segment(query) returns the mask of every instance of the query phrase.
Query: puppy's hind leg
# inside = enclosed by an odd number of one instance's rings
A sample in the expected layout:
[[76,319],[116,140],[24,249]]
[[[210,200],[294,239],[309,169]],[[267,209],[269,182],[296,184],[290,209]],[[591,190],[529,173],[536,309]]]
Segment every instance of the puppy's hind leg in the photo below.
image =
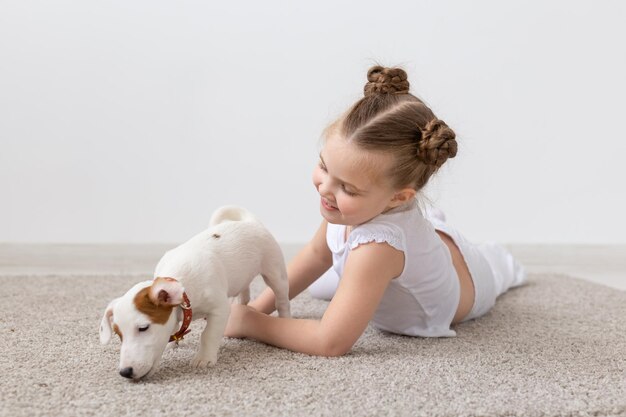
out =
[[240,293],[238,297],[239,299],[239,304],[243,305],[247,305],[249,303],[250,299],[250,287],[246,286]]
[[279,317],[284,317],[288,318],[291,317],[290,311],[289,290],[289,284],[285,267],[283,264],[282,268],[277,268],[271,273],[266,273],[262,274],[263,279],[268,286],[272,289],[275,295],[275,304]]
[[224,297],[206,318],[206,326],[202,333],[200,347],[198,352],[192,361],[192,366],[202,368],[216,363],[221,342],[228,320],[230,312],[230,305],[227,297]]

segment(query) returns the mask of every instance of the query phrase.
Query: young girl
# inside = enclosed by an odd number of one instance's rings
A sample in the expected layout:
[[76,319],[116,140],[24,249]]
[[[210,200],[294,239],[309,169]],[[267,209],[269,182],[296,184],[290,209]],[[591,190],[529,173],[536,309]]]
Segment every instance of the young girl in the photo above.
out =
[[320,196],[320,209],[323,220],[314,237],[288,266],[291,299],[310,286],[314,297],[332,299],[321,320],[279,318],[269,315],[274,309],[274,293],[268,289],[249,305],[233,305],[225,336],[254,339],[283,348],[314,355],[339,356],[348,352],[370,322],[379,329],[404,335],[428,337],[456,336],[450,325],[482,316],[494,305],[497,296],[525,281],[524,269],[499,245],[472,245],[446,223],[440,213],[422,213],[415,197],[446,160],[456,155],[457,145],[454,132],[419,99],[410,93],[406,73],[401,69],[376,66],[368,71],[364,97],[326,129],[318,166],[314,169],[313,182]]

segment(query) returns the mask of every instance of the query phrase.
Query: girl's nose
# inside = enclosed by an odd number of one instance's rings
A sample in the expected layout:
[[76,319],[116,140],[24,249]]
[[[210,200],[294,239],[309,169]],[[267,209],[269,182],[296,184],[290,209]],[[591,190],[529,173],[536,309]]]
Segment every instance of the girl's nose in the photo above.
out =
[[331,194],[330,192],[330,188],[327,184],[327,183],[323,181],[318,184],[318,190],[319,194],[325,197],[329,196]]

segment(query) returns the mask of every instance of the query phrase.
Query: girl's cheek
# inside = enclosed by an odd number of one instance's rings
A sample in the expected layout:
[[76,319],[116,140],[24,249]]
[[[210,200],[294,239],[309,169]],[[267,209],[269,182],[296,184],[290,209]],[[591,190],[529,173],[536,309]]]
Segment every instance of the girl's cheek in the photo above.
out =
[[351,210],[351,206],[348,200],[347,202],[346,199],[342,197],[337,197],[336,202],[337,207],[341,213],[349,213]]

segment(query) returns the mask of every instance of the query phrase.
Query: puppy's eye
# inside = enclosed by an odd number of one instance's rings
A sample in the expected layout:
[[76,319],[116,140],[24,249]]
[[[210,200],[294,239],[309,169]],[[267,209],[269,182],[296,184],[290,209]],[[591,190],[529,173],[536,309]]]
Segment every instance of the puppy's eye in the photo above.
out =
[[148,330],[150,326],[151,325],[142,325],[144,326],[139,326],[139,329],[138,327],[139,332],[144,332]]

